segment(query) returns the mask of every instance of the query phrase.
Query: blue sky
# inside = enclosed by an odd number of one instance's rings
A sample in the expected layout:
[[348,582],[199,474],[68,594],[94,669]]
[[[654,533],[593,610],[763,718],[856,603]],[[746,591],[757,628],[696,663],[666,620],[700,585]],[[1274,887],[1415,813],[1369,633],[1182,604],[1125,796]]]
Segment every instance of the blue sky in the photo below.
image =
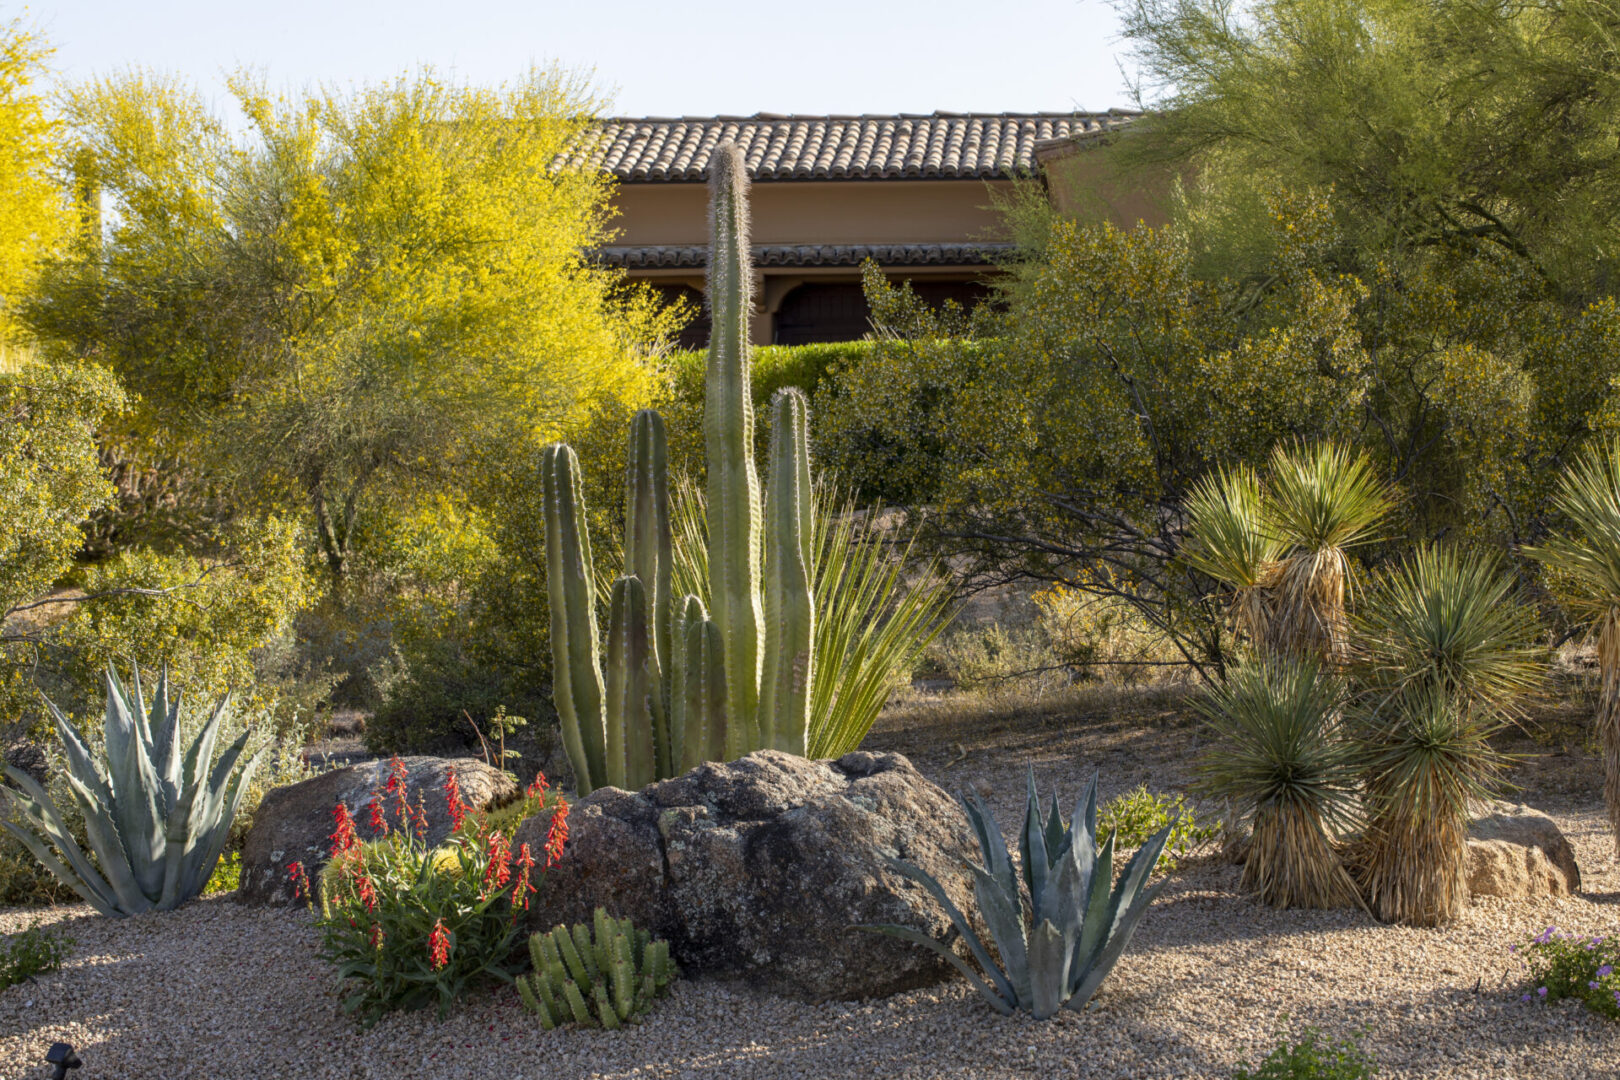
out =
[[37,0],[25,8],[0,0],[0,19],[21,16],[56,45],[53,66],[60,78],[75,80],[137,65],[186,76],[217,101],[225,99],[223,75],[241,66],[255,69],[276,89],[383,80],[425,63],[472,83],[498,83],[537,63],[555,62],[591,75],[598,90],[613,93],[613,111],[623,116],[772,112],[822,113],[1105,109],[1130,104],[1118,63],[1117,16],[1104,0],[753,0],[571,0],[395,0],[388,2],[285,0],[251,4],[228,0]]

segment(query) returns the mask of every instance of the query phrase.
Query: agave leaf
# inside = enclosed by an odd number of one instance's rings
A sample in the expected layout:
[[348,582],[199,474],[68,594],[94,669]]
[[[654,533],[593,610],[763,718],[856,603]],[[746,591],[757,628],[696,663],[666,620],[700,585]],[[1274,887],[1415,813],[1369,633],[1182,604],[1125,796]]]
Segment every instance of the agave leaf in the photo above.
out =
[[1133,936],[1143,914],[1167,883],[1168,878],[1155,884],[1139,893],[1122,918],[1107,945],[1076,984],[1074,992],[1066,1003],[1067,1007],[1078,1010],[1086,1005],[1109,974]]
[[151,707],[148,725],[152,738],[152,759],[155,771],[162,785],[162,810],[165,820],[172,815],[181,790],[180,763],[177,747],[181,704],[179,695],[170,702],[168,669],[164,665]]
[[[60,878],[71,887],[76,880],[111,904],[117,899],[116,893],[98,872],[74,839],[47,792],[28,774],[12,766],[5,766],[4,773],[21,790],[0,788],[5,794],[37,828],[34,838],[38,841],[40,833],[57,847],[71,868],[71,875]],[[35,844],[30,844],[30,850],[38,854]]]
[[[252,778],[262,762],[269,746],[262,746],[244,767],[231,778],[228,791],[225,795],[223,811],[217,814],[206,837],[187,854],[186,865],[182,873],[183,898],[198,894],[211,875],[228,838],[230,827],[251,784]],[[239,755],[246,738],[246,733],[232,748],[233,757]],[[491,901],[498,894],[491,893]]]
[[856,929],[880,933],[925,946],[935,951],[954,965],[976,988],[987,1001],[1001,1014],[1010,1015],[1015,1012],[1016,1006],[994,990],[954,950],[915,928],[896,924],[861,924]]
[[923,886],[941,905],[947,916],[968,945],[978,963],[1005,999],[1016,1004],[1017,998],[1010,980],[991,958],[988,951],[972,926],[950,899],[936,879],[910,862],[892,857],[885,860],[893,871]]
[[1132,858],[1115,889],[1111,904],[1114,914],[1110,922],[1110,933],[1116,932],[1124,913],[1120,909],[1122,903],[1126,905],[1132,904],[1145,887],[1148,879],[1156,865],[1175,825],[1168,825],[1144,842]]
[[98,863],[109,882],[111,893],[125,910],[140,910],[150,902],[139,886],[117,833],[116,823],[105,806],[95,801],[95,794],[85,787],[80,779],[70,770],[64,777],[75,800],[79,804],[85,823],[86,835]]
[[1034,773],[1031,765],[1027,779],[1028,791],[1026,811],[1023,828],[1020,834],[1020,854],[1024,879],[1030,899],[1032,910],[1039,910],[1046,886],[1051,864],[1046,846]]
[[131,700],[109,664],[106,712],[106,739],[109,771],[114,796],[113,815],[118,827],[118,833],[141,892],[149,899],[161,895],[163,880],[164,816],[160,804],[161,790],[148,755],[150,741],[144,737],[144,720],[139,699]]
[[990,931],[1013,989],[1013,1000],[1026,1005],[1032,998],[1024,916],[1021,895],[1018,891],[1006,892],[995,878],[976,867],[970,867],[975,879],[974,891],[980,914]]
[[1113,880],[1112,868],[1115,834],[1111,833],[1097,852],[1092,874],[1087,886],[1081,938],[1078,945],[1080,966],[1087,964],[1089,958],[1105,945],[1112,918],[1108,911],[1109,893]]
[[96,893],[84,880],[62,863],[47,846],[31,830],[12,822],[0,821],[0,827],[11,833],[60,881],[69,887],[101,914],[116,917],[122,913],[104,897]]
[[1049,921],[1040,921],[1030,934],[1028,947],[1032,992],[1030,1007],[1035,1020],[1045,1020],[1054,1015],[1067,996],[1070,958],[1070,942],[1062,932]]
[[1072,840],[1065,826],[1057,794],[1054,789],[1050,803],[1045,830],[1046,849],[1050,866],[1056,867]]
[[984,869],[998,880],[1007,894],[1017,898],[1019,894],[1018,876],[1013,866],[1010,853],[992,811],[977,793],[972,793],[960,800],[977,832],[982,853],[986,860]]

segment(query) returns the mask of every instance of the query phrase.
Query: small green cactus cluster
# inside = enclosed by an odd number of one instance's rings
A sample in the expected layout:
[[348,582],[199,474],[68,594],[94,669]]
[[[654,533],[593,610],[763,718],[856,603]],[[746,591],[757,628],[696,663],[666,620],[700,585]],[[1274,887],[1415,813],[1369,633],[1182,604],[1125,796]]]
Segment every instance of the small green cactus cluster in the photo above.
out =
[[745,172],[740,151],[727,141],[711,157],[711,251],[708,295],[713,327],[707,370],[705,420],[709,592],[712,614],[697,596],[674,597],[666,438],[662,417],[645,409],[632,420],[626,484],[625,573],[611,587],[605,666],[599,659],[596,589],[577,456],[563,443],[545,448],[541,465],[554,657],[554,699],[580,796],[605,785],[635,790],[710,760],[731,760],[765,747],[805,755],[810,723],[816,613],[812,576],[812,506],[807,402],[800,391],[786,388],[774,398],[766,493],[763,497],[755,464],[748,325],[751,277]]
[[593,927],[577,923],[570,929],[560,924],[548,933],[532,935],[529,943],[534,972],[515,981],[523,1004],[539,1017],[545,1031],[572,1020],[581,1025],[616,1029],[648,1010],[654,998],[664,995],[677,972],[665,940],[651,940],[648,931],[635,929],[629,919],[615,920],[602,908],[596,908]]

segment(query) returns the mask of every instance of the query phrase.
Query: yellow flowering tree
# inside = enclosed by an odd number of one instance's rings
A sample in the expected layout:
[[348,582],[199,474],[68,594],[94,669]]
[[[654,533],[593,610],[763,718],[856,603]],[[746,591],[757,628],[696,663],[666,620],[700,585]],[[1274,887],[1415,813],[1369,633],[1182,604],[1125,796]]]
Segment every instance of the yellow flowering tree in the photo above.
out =
[[20,20],[0,25],[0,191],[5,195],[0,201],[0,369],[9,365],[6,355],[16,344],[15,307],[34,282],[40,261],[60,240],[66,231],[67,217],[61,193],[50,172],[54,147],[54,128],[33,85],[41,74],[50,50],[41,38],[25,29]]

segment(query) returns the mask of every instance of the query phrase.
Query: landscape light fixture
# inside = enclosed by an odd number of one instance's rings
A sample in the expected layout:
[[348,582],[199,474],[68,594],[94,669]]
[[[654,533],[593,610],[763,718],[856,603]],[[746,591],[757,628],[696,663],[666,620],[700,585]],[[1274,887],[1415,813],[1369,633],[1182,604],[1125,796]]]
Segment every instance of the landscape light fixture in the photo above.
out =
[[70,1044],[59,1042],[53,1044],[48,1051],[46,1057],[46,1063],[54,1066],[52,1080],[65,1080],[68,1070],[80,1068],[82,1063]]

